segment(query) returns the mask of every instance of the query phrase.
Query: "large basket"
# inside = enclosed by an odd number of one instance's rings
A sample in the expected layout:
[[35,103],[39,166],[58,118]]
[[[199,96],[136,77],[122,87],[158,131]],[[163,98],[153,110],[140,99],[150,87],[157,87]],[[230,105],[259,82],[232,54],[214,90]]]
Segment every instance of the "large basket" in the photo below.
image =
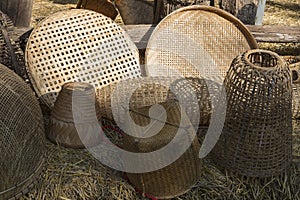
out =
[[[147,138],[138,138],[128,135],[129,134],[124,135],[124,148],[129,151],[139,153],[146,153],[155,151],[169,144],[169,143],[179,131],[182,131],[190,137],[191,146],[174,162],[167,166],[155,171],[143,173],[127,173],[127,176],[130,182],[141,192],[160,199],[171,198],[182,194],[186,192],[198,181],[201,168],[201,161],[198,157],[198,153],[200,148],[197,137],[192,137],[194,129],[189,126],[189,128],[185,126],[181,128],[180,123],[181,117],[185,116],[180,112],[180,108],[177,102],[168,101],[160,104],[166,110],[167,118],[162,129],[155,135]],[[148,114],[150,106],[131,110],[131,117],[138,126],[145,126],[149,124],[150,120],[154,120],[154,123],[161,123],[154,118],[150,118]],[[155,164],[162,162],[162,159],[169,159],[160,154],[155,154],[159,156],[153,157]],[[183,141],[176,143],[176,148],[180,148],[183,142]],[[131,131],[136,133],[140,129],[133,129]],[[138,163],[140,164],[149,165],[146,160],[145,163]]]
[[180,75],[185,77],[200,76],[206,78],[211,76],[220,75],[225,76],[231,62],[236,56],[249,49],[257,48],[257,44],[254,38],[249,31],[238,19],[224,11],[213,7],[203,6],[189,6],[175,11],[162,20],[156,27],[149,39],[145,55],[146,69],[147,76],[159,76]]
[[290,164],[292,155],[292,95],[290,70],[279,56],[273,52],[262,50],[251,50],[246,52],[234,59],[226,77],[224,83],[227,96],[227,107],[226,118],[222,134],[216,146],[213,150],[213,158],[219,166],[224,167],[232,172],[250,177],[258,177],[262,178],[280,174],[286,170]]
[[95,87],[101,87],[120,80],[140,76],[139,55],[137,48],[123,29],[122,29],[110,19],[99,13],[92,11],[80,9],[74,9],[56,13],[46,19],[37,26],[32,33],[28,41],[26,49],[26,65],[33,86],[40,99],[47,105],[52,108],[62,85],[67,82],[86,82],[91,84]]
[[26,193],[38,179],[41,173],[44,164],[45,144],[45,138],[43,122],[43,118],[39,104],[29,86],[18,76],[6,67],[0,64],[0,146],[0,152],[1,156],[0,169],[0,199],[7,199],[19,196]]
[[[83,148],[87,146],[91,146],[96,145],[100,138],[99,137],[100,117],[98,104],[95,103],[95,91],[92,85],[87,83],[77,82],[70,82],[64,84],[55,104],[50,117],[50,121],[47,133],[47,137],[53,142],[61,145],[66,147],[77,148]],[[82,133],[83,130],[84,136]]]

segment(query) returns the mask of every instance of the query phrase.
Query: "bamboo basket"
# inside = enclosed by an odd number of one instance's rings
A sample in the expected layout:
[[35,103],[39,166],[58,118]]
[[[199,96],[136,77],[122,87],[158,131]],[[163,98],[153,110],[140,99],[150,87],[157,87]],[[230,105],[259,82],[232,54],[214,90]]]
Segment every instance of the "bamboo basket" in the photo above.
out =
[[55,101],[62,85],[67,82],[84,82],[92,84],[96,88],[101,87],[120,80],[132,77],[138,77],[141,75],[139,63],[139,54],[136,47],[124,30],[110,19],[99,13],[93,11],[81,9],[71,9],[73,10],[62,11],[54,14],[42,21],[33,31],[29,38],[26,49],[26,67],[32,84],[38,96],[48,107],[52,109]]
[[232,61],[236,56],[249,49],[254,49],[258,47],[254,38],[246,27],[236,18],[228,13],[217,8],[206,6],[195,5],[182,8],[175,11],[162,20],[155,28],[148,42],[145,54],[146,72],[147,76],[171,76],[173,75],[187,77],[199,77],[206,78],[220,75],[224,77]]
[[45,138],[42,113],[39,104],[34,95],[30,87],[18,76],[6,67],[0,64],[0,147],[1,160],[0,165],[0,199],[4,199],[17,198],[29,191],[36,181],[38,181],[43,170],[45,155]]
[[285,171],[291,163],[292,153],[292,98],[291,77],[289,69],[281,58],[275,53],[263,50],[251,50],[246,52],[234,59],[225,79],[224,83],[227,97],[227,104],[226,119],[221,136],[216,146],[213,150],[213,158],[218,165],[234,173],[250,177],[255,177],[264,178],[278,175]]
[[292,106],[293,114],[293,118],[295,119],[299,119],[300,117],[300,72],[300,62],[297,63],[291,64],[289,66],[290,70],[291,68],[292,77],[292,81],[293,97]]
[[77,148],[81,148],[90,147],[95,145],[99,142],[100,124],[100,117],[98,104],[95,103],[95,91],[92,85],[87,83],[77,82],[70,82],[64,84],[55,104],[50,117],[50,121],[47,136],[51,141],[58,144],[66,147]]
[[[201,169],[201,161],[198,157],[198,153],[200,148],[197,137],[192,138],[191,132],[195,129],[180,126],[180,117],[184,117],[180,112],[180,108],[178,103],[170,101],[167,102],[159,104],[164,107],[167,113],[167,119],[162,129],[155,136],[144,138],[137,138],[126,134],[124,137],[124,149],[132,152],[143,153],[151,152],[162,148],[170,142],[180,129],[190,136],[191,146],[173,163],[165,167],[155,171],[143,173],[127,173],[127,176],[130,182],[141,192],[148,195],[153,196],[159,199],[166,199],[178,196],[190,190],[194,184],[198,181]],[[132,118],[138,126],[145,126],[149,124],[150,120],[157,120],[148,116],[149,107],[145,107],[143,108],[137,108],[130,111]],[[167,159],[162,156],[153,157],[156,163],[163,161],[160,159]],[[179,143],[175,145],[179,148],[182,144]],[[135,129],[134,128],[133,132],[140,131]],[[138,163],[147,165],[147,161],[144,163]]]

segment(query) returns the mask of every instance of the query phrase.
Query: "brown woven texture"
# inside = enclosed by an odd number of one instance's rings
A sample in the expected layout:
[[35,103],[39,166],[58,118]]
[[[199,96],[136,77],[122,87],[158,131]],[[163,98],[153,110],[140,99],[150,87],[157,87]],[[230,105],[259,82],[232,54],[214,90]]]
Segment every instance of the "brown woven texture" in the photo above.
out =
[[[129,180],[136,188],[142,192],[160,199],[171,198],[187,192],[198,180],[201,168],[201,161],[198,157],[199,145],[197,138],[198,137],[192,138],[191,132],[195,129],[189,129],[186,127],[180,127],[180,118],[181,116],[179,104],[174,101],[170,101],[160,104],[166,110],[167,118],[163,128],[154,136],[146,138],[136,138],[126,134],[124,137],[124,149],[134,152],[141,153],[151,152],[160,149],[169,143],[180,129],[184,129],[185,132],[191,136],[191,145],[185,153],[173,163],[161,169],[152,172],[142,173],[127,173]],[[135,123],[140,126],[145,126],[149,124],[150,120],[148,113],[150,107],[144,107],[131,110],[131,116]],[[161,159],[164,159],[162,155],[154,158],[157,163],[161,162]],[[177,143],[178,147],[183,144]],[[143,164],[147,165],[147,163],[139,163]]]
[[27,84],[18,76],[6,67],[0,64],[0,152],[1,156],[0,169],[0,199],[9,199],[21,193],[26,193],[35,181],[39,178],[44,161],[45,147],[45,138],[43,122],[43,118],[39,104],[35,97],[33,92]]
[[290,70],[291,69],[292,75],[292,79],[293,97],[292,106],[293,114],[293,118],[298,119],[300,118],[300,62],[296,63],[294,63],[289,65]]
[[286,170],[290,165],[292,152],[292,114],[291,109],[292,103],[291,78],[290,71],[282,59],[275,53],[263,50],[251,50],[246,52],[234,59],[224,81],[224,86],[226,90],[227,104],[226,118],[222,134],[216,146],[213,150],[213,158],[218,165],[225,168],[234,173],[251,177],[258,177],[262,178],[280,174]]
[[[92,85],[87,83],[77,82],[70,82],[64,84],[55,104],[50,117],[50,121],[47,133],[47,137],[53,142],[61,145],[66,147],[77,148],[85,148],[85,146],[91,146],[96,144],[99,140],[99,124],[100,118],[99,109],[98,105],[95,100],[95,91]],[[78,131],[84,131],[85,135],[78,135]],[[75,112],[80,115],[80,119],[77,115],[74,117]],[[81,141],[84,140],[84,143]]]
[[145,55],[146,71],[147,75],[152,76],[161,76],[178,75],[190,77],[195,76],[200,76],[204,77],[218,75],[224,76],[230,65],[232,60],[238,55],[247,50],[257,48],[257,44],[254,38],[249,31],[238,19],[224,11],[213,7],[205,6],[199,6],[195,5],[179,9],[175,11],[162,20],[156,27],[149,39]]
[[26,67],[33,86],[40,99],[47,105],[52,108],[62,85],[67,82],[86,82],[92,84],[95,88],[104,86],[114,82],[132,77],[140,77],[139,54],[136,47],[124,30],[110,19],[99,13],[83,9],[73,9],[56,13],[47,18],[43,21],[35,28],[30,36],[26,49]]

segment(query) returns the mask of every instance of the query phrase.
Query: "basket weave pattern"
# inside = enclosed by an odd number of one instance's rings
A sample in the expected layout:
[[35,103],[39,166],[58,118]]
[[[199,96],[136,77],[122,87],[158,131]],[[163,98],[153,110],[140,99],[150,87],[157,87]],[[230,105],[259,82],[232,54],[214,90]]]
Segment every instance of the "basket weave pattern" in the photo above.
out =
[[291,108],[292,104],[291,79],[290,72],[285,64],[277,54],[268,51],[258,50],[250,50],[234,59],[226,77],[224,83],[227,96],[227,109],[226,118],[222,134],[216,146],[213,151],[213,157],[217,164],[235,173],[251,177],[267,177],[280,174],[288,167],[291,161],[292,149],[292,117]]

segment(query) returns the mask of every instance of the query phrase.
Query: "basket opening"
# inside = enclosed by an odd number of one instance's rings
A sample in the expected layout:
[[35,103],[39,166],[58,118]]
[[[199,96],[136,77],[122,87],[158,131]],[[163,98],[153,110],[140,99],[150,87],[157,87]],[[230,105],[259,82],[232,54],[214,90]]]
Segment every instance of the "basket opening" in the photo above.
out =
[[272,68],[278,65],[278,58],[274,55],[271,54],[267,52],[255,52],[248,54],[247,58],[249,62],[255,66],[255,67]]
[[297,81],[299,78],[298,72],[295,70],[291,70],[292,72],[292,81]]

